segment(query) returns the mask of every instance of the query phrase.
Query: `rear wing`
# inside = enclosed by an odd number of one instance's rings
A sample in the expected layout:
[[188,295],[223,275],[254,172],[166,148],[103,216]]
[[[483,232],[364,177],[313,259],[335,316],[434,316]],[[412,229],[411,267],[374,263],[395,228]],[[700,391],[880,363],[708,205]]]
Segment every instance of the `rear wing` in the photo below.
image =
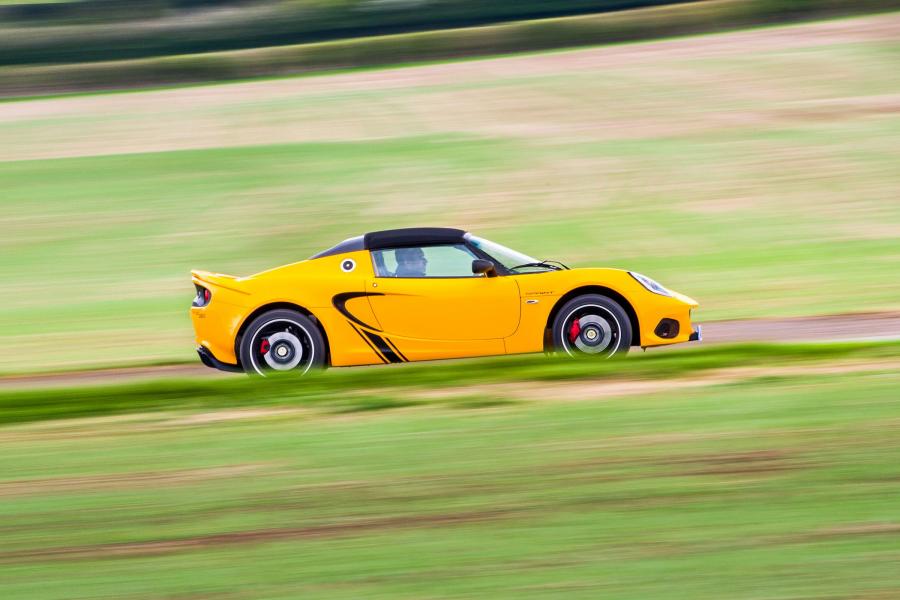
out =
[[242,294],[250,294],[242,288],[240,278],[230,275],[200,270],[192,270],[191,273],[193,282],[204,287],[209,287],[209,286],[227,289]]

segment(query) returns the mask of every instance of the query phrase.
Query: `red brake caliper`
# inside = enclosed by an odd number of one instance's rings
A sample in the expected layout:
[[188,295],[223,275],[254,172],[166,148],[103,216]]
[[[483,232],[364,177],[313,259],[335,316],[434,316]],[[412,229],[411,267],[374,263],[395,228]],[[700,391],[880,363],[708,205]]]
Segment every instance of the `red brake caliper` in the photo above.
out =
[[570,341],[574,343],[580,333],[581,329],[580,322],[576,318],[573,322],[568,333]]
[[268,339],[269,338],[264,338],[261,343],[260,348],[260,353],[262,354],[267,354],[270,348],[270,343]]

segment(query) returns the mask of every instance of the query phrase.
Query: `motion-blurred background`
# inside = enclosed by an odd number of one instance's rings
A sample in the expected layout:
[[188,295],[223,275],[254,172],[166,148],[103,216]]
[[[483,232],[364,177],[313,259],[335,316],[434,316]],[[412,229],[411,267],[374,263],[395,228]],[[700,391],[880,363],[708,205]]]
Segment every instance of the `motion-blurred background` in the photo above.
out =
[[[900,4],[894,0],[524,0],[510,3],[469,0],[54,0],[0,0],[0,375],[32,374],[26,389],[0,392],[0,422],[21,424],[0,429],[0,588],[3,598],[583,597],[638,598],[890,598],[899,597],[897,344],[743,349],[633,359],[626,371],[641,381],[717,367],[758,369],[696,391],[672,392],[663,383],[605,386],[592,378],[616,373],[510,362],[503,388],[446,367],[410,371],[405,383],[388,374],[338,375],[300,390],[238,383],[158,382],[126,387],[44,389],[40,373],[196,361],[189,319],[191,267],[242,275],[300,259],[364,231],[416,225],[459,226],[541,258],[638,270],[701,301],[700,322],[739,319],[779,337],[765,319],[825,316],[851,330],[859,314],[900,311]],[[350,418],[345,411],[435,404],[439,409]],[[579,380],[572,388],[515,384],[537,377]],[[343,403],[313,416],[296,408],[339,397]],[[428,396],[395,386],[445,387],[448,381],[463,387]],[[214,407],[220,412],[172,416],[172,410]],[[758,371],[796,360],[801,362],[791,371]],[[109,417],[139,410],[154,416]]]
[[[580,265],[620,266],[640,270],[703,301],[703,320],[871,311],[897,308],[900,222],[897,101],[900,24],[895,13],[836,19],[835,15],[892,8],[894,2],[763,1],[723,0],[689,3],[566,0],[492,3],[470,1],[277,1],[245,2],[75,0],[56,3],[0,3],[0,134],[0,182],[4,218],[1,371],[12,372],[192,358],[188,270],[193,267],[241,275],[301,259],[346,237],[374,229],[429,224],[468,228],[525,252]],[[568,49],[570,45],[735,29],[751,24],[766,26],[725,34]],[[451,58],[550,48],[557,51],[458,61]],[[338,74],[278,78],[269,75],[341,67]],[[206,85],[137,91],[133,88],[197,81]],[[830,19],[792,27],[769,27],[785,20]],[[418,67],[373,68],[408,61],[431,61]],[[245,82],[216,82],[234,76],[264,76]]]

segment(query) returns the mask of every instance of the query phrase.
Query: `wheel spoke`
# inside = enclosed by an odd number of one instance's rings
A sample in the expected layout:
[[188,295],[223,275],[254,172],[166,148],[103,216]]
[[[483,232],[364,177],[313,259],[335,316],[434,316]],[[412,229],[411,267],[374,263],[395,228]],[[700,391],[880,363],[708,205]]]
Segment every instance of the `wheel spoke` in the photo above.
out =
[[617,349],[620,334],[618,324],[614,316],[604,307],[596,305],[587,305],[577,308],[571,312],[563,323],[564,338],[563,343],[564,348],[568,354],[611,356]]
[[282,320],[278,320],[264,326],[257,332],[255,337],[260,343],[251,345],[256,349],[255,361],[263,371],[287,371],[308,368],[313,357],[311,337],[301,328],[296,327],[290,322],[286,323]]

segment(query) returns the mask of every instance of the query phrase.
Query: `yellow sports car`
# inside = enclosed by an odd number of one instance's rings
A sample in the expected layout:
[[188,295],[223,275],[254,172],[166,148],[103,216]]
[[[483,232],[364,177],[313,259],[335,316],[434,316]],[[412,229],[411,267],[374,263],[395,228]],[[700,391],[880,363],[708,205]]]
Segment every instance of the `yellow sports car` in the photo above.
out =
[[191,312],[200,358],[209,367],[262,375],[277,371],[307,371],[314,368],[551,351],[577,356],[607,358],[636,346],[646,347],[700,340],[700,328],[691,325],[691,312],[698,303],[637,273],[609,268],[569,268],[557,261],[539,260],[461,230],[445,228],[414,228],[374,232],[351,238],[306,260],[243,278],[192,270],[196,293]]

